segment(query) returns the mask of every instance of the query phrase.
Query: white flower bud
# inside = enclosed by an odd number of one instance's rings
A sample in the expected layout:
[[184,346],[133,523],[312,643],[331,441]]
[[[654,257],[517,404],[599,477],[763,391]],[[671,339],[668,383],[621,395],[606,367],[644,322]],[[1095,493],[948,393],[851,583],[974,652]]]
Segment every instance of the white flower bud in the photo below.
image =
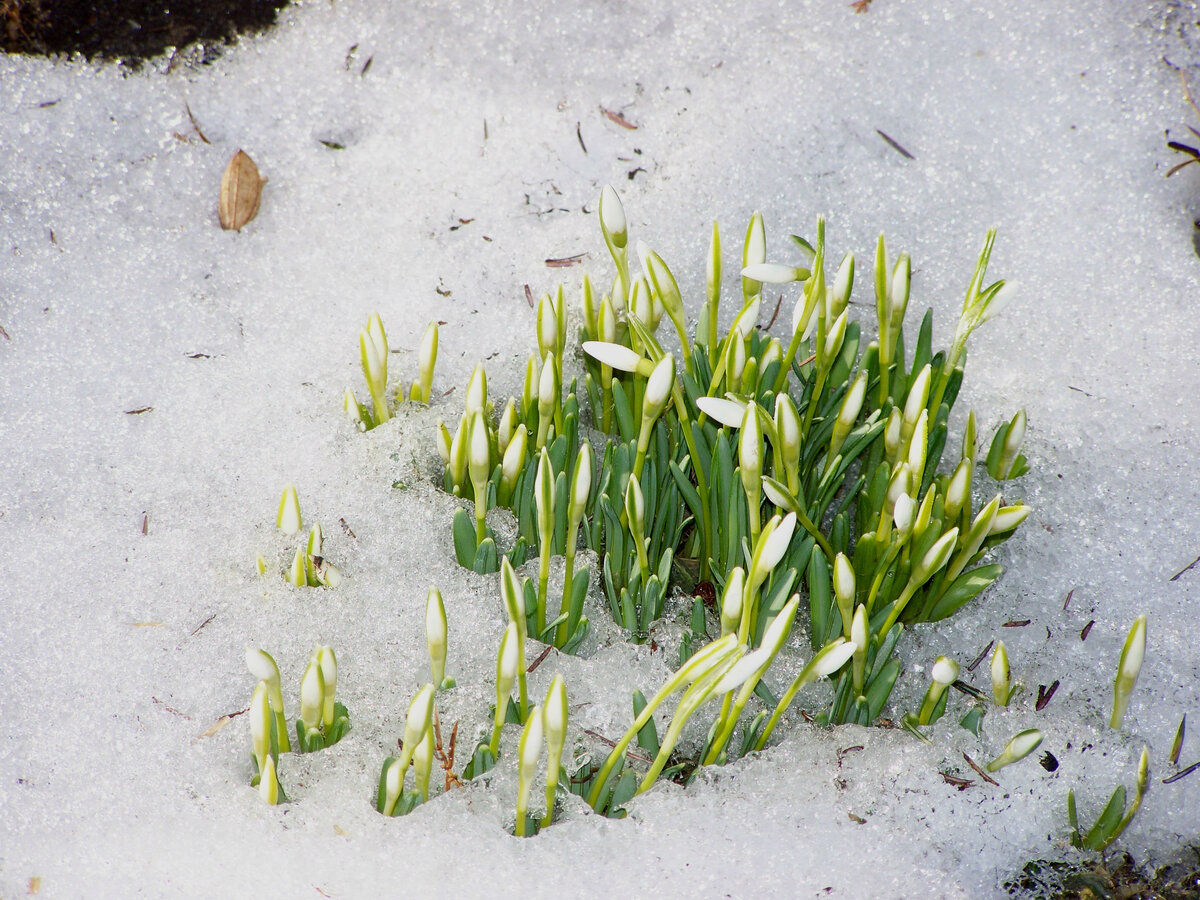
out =
[[599,203],[599,214],[602,231],[609,242],[618,249],[625,249],[628,239],[626,218],[620,198],[611,185],[605,185],[602,191]]
[[302,521],[297,492],[294,484],[289,483],[285,487],[282,494],[277,515],[277,527],[287,535],[293,535],[299,532],[302,526]]
[[741,273],[743,277],[762,283],[777,284],[785,284],[805,280],[809,273],[807,269],[801,269],[781,264],[764,262],[746,266]]
[[585,341],[582,345],[583,351],[601,363],[617,370],[629,372],[639,372],[639,364],[643,362],[644,357],[621,344],[599,341]]

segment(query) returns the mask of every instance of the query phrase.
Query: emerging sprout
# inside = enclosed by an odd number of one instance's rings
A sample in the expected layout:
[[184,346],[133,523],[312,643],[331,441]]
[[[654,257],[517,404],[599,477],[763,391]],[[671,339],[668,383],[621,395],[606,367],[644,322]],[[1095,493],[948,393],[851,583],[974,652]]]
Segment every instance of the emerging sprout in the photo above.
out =
[[1037,749],[1043,739],[1043,733],[1036,729],[1029,729],[1019,733],[1012,738],[998,756],[987,764],[985,768],[989,772],[995,772],[1006,766],[1019,761]]
[[302,522],[297,491],[294,485],[289,483],[284,489],[280,502],[276,520],[277,527],[287,535],[293,535],[298,533],[302,526]]
[[1140,615],[1135,621],[1124,644],[1114,682],[1113,705],[1110,727],[1114,729],[1120,728],[1143,663],[1146,645],[1146,615]]

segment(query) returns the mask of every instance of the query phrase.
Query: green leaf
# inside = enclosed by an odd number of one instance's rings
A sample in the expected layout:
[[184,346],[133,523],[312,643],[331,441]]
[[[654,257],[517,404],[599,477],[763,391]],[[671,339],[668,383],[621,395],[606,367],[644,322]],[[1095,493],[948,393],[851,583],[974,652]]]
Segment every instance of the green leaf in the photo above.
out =
[[1095,823],[1083,838],[1083,847],[1092,850],[1101,850],[1109,843],[1124,813],[1126,802],[1126,794],[1125,789],[1122,784],[1115,789],[1108,803]]
[[810,631],[810,643],[814,650],[824,646],[831,629],[833,598],[828,564],[823,552],[818,548],[814,548],[810,555],[806,574],[809,598],[811,626]]
[[[655,723],[652,716],[639,731],[637,735],[637,744],[652,757],[658,756],[660,744]],[[635,690],[632,699],[634,719],[641,715],[646,705],[646,699],[640,690]]]
[[865,688],[864,696],[866,697],[869,717],[868,723],[876,721],[889,697],[901,668],[899,660],[891,657],[884,665],[878,674],[869,681]]
[[487,742],[482,742],[476,748],[471,760],[463,771],[463,780],[470,780],[478,777],[489,771],[494,767],[496,760],[495,756],[491,753],[490,748]]
[[376,811],[382,813],[386,803],[386,778],[388,769],[392,763],[399,761],[395,756],[388,756],[383,762],[378,782],[376,804]]
[[638,782],[636,775],[631,770],[623,773],[618,781],[608,805],[607,815],[612,818],[623,818],[626,813],[621,807],[635,796],[637,790]]
[[460,508],[454,513],[452,528],[453,541],[458,562],[464,568],[473,569],[477,552],[475,526],[474,521],[465,509]]
[[956,579],[936,602],[925,621],[934,622],[947,618],[993,583],[1003,571],[1001,564],[990,564],[963,573]]
[[974,706],[960,721],[960,726],[972,733],[977,737],[981,737],[982,721],[984,714],[983,708],[979,706]]
[[497,550],[493,539],[489,535],[480,544],[475,555],[472,570],[479,574],[490,574],[498,571],[499,567]]

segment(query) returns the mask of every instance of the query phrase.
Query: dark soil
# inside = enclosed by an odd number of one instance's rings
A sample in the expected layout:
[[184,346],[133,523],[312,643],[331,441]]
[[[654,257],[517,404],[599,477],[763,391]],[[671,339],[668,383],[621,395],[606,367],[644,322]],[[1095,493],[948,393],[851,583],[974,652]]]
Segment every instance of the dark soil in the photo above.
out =
[[278,11],[290,0],[0,0],[0,46],[5,52],[44,55],[81,53],[84,57],[117,60],[133,67],[172,48],[178,51],[194,43],[202,46],[201,61],[207,61],[220,53],[220,45],[234,41],[238,35],[261,31],[274,24]]

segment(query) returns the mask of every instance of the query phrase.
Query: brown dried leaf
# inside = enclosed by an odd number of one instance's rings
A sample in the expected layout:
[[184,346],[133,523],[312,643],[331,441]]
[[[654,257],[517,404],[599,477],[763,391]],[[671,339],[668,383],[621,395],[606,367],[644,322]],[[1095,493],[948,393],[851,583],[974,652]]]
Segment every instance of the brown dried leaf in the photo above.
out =
[[253,160],[243,150],[238,150],[231,159],[223,175],[219,200],[219,218],[222,229],[239,231],[255,217],[260,205],[262,186],[265,182]]

